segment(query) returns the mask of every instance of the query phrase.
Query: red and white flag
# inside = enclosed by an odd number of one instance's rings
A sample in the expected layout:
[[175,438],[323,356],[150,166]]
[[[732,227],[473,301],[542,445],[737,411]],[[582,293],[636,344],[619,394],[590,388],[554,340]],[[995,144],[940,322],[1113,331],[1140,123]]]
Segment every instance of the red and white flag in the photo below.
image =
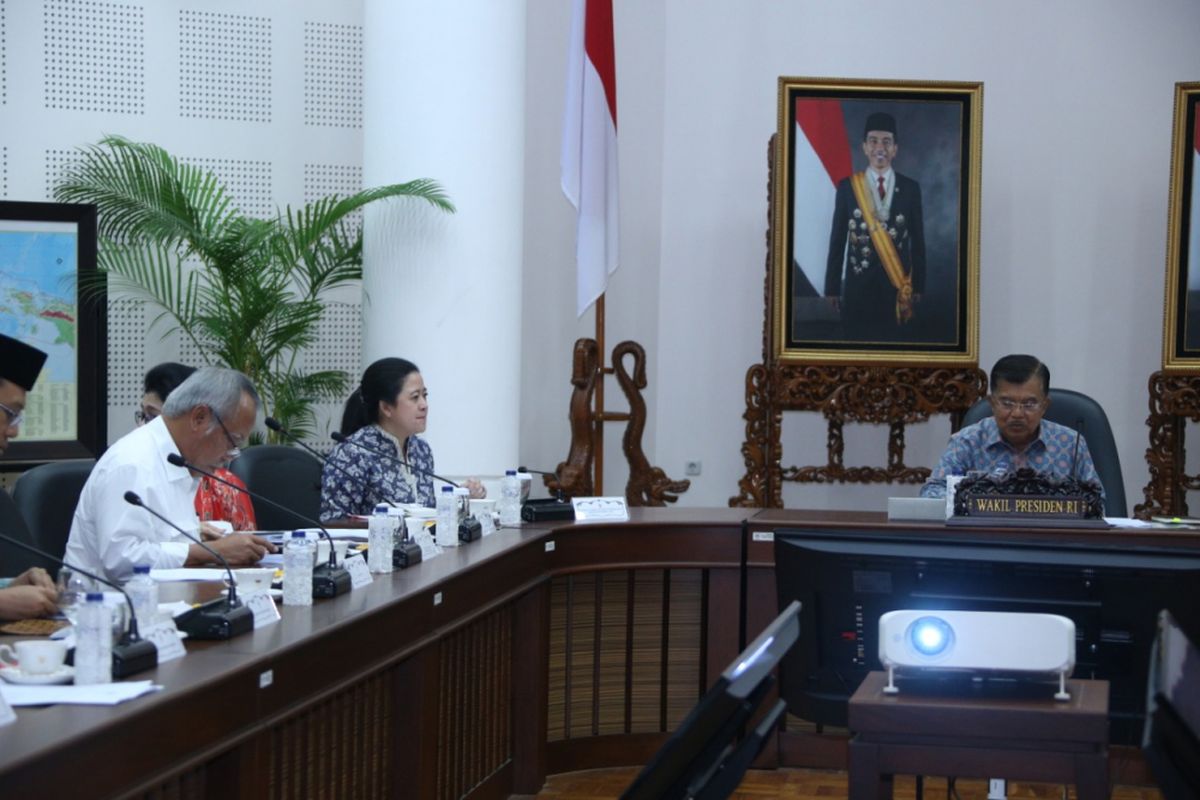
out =
[[561,180],[564,193],[577,210],[577,312],[580,316],[605,292],[609,276],[618,268],[618,196],[616,91],[612,0],[575,0],[571,34],[561,157]]
[[819,98],[797,98],[795,110],[795,168],[792,185],[794,210],[793,255],[800,274],[811,288],[811,295],[804,281],[797,281],[797,288],[802,295],[817,296],[823,295],[831,226],[838,182],[852,174],[852,157],[840,100]]

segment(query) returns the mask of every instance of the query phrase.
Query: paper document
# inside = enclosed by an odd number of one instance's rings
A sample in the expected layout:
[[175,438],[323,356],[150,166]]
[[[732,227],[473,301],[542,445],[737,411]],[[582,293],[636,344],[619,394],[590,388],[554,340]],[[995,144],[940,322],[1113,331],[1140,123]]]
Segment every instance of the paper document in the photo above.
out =
[[155,691],[159,691],[162,687],[148,680],[78,686],[72,685],[49,685],[45,686],[23,685],[0,685],[0,693],[11,706],[26,706],[64,704],[100,705],[115,705]]
[[221,568],[176,568],[172,569],[152,569],[150,573],[152,579],[162,582],[173,581],[224,581],[227,577],[227,571]]

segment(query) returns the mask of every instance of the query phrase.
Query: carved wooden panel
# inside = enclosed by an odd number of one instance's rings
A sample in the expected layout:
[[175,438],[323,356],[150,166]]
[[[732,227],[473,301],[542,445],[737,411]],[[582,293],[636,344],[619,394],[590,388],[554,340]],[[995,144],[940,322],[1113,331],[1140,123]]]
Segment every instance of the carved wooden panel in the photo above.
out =
[[1185,421],[1200,422],[1200,376],[1169,373],[1158,371],[1151,375],[1148,382],[1149,404],[1149,415],[1146,423],[1149,428],[1149,445],[1145,455],[1151,478],[1143,490],[1145,502],[1134,507],[1134,516],[1144,519],[1156,515],[1187,516],[1186,490],[1200,488],[1200,476],[1185,474]]

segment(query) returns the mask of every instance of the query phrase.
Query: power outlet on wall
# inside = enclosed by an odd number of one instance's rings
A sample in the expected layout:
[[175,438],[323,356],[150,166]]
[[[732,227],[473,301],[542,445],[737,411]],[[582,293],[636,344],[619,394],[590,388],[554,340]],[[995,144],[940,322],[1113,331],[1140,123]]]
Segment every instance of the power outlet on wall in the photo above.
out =
[[685,474],[688,476],[699,476],[702,471],[702,462],[699,460],[692,460],[685,463]]

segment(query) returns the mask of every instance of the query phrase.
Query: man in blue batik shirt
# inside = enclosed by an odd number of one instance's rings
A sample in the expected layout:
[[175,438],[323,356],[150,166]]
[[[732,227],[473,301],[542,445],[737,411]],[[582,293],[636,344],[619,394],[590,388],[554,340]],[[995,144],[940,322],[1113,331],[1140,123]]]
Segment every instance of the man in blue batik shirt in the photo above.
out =
[[1035,357],[1027,355],[1008,355],[997,361],[991,372],[989,401],[994,414],[953,434],[947,448],[921,491],[922,497],[945,497],[948,475],[966,475],[971,472],[1002,473],[1028,468],[1045,475],[1061,478],[1072,477],[1101,484],[1085,440],[1073,429],[1041,418],[1049,405],[1049,369]]

